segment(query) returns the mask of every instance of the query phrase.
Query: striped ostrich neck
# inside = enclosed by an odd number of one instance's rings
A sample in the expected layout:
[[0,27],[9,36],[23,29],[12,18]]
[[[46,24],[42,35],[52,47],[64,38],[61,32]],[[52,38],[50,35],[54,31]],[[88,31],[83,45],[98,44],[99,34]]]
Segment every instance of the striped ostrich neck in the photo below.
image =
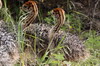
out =
[[53,10],[53,13],[55,17],[56,21],[57,24],[54,26],[52,32],[53,30],[53,34],[54,33],[59,31],[61,26],[64,24],[65,20],[65,14],[64,10],[60,8],[57,8]]
[[23,29],[30,25],[36,18],[38,14],[38,8],[36,2],[32,1],[27,1],[29,2],[24,3],[22,7],[23,11],[25,11],[29,13],[26,18],[25,21],[25,25],[24,23]]
[[56,22],[57,23],[50,31],[48,36],[50,41],[54,38],[54,34],[58,32],[59,31],[61,26],[64,24],[65,20],[65,11],[63,9],[59,8],[54,8],[56,9],[52,10],[52,14],[55,16]]

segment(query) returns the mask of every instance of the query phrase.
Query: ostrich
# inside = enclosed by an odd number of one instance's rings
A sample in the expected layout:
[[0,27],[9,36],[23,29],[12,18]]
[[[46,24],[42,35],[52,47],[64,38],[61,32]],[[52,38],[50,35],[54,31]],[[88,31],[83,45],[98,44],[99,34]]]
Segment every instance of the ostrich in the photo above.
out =
[[10,32],[7,26],[7,22],[6,24],[3,20],[0,20],[0,66],[12,66],[16,63],[19,58],[18,45],[15,34],[12,32]]
[[[83,60],[89,57],[89,53],[87,49],[85,47],[82,40],[79,39],[79,37],[70,33],[60,30],[60,27],[64,24],[65,18],[65,12],[64,10],[60,8],[56,8],[52,10],[52,13],[55,17],[57,24],[53,26],[47,25],[49,24],[41,23],[35,23],[31,24],[32,22],[36,17],[38,13],[38,8],[35,2],[33,1],[29,1],[25,3],[24,3],[22,7],[22,10],[28,13],[29,13],[25,21],[25,25],[23,31],[24,31],[29,34],[33,35],[37,34],[35,35],[43,40],[37,40],[37,49],[40,49],[39,55],[41,55],[42,55],[45,53],[43,52],[42,51],[46,50],[44,51],[46,51],[48,46],[52,39],[51,47],[52,45],[53,47],[53,48],[57,46],[59,42],[60,41],[61,41],[64,36],[64,39],[61,44],[63,46],[62,51],[63,49],[65,59],[68,61],[79,61],[83,59]],[[34,43],[34,41],[32,41],[30,42]],[[33,38],[29,39],[30,40]],[[33,44],[32,45],[33,47]],[[41,51],[42,53],[42,54],[41,53]]]
[[[2,20],[0,20],[0,66],[14,66],[14,65],[17,61],[19,58],[18,45],[17,40],[14,38],[16,38],[15,34],[9,31],[7,23],[6,23]],[[2,1],[0,0],[0,10],[2,7]]]

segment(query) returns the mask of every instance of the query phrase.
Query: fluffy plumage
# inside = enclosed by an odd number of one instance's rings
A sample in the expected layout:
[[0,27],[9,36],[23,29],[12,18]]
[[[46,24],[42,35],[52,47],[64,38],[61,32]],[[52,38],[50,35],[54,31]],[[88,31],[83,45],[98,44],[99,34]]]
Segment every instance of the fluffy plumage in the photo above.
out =
[[7,25],[4,21],[0,20],[0,66],[13,66],[19,58],[18,48],[18,44],[16,39],[16,35],[12,32],[10,32],[8,27],[7,26]]
[[[70,34],[72,33],[67,33],[63,31],[60,30],[58,33],[55,33],[53,41],[51,46],[54,48],[56,47],[63,38],[64,36],[64,39],[61,44],[63,47],[62,49],[65,55],[65,59],[69,61],[79,61],[83,59],[83,60],[88,58],[89,57],[89,53],[85,47],[85,45],[84,45],[82,40],[80,40],[78,36],[74,35]],[[46,24],[33,23],[35,24],[30,24],[30,26],[25,29],[25,32],[29,34],[34,36],[36,33],[36,37],[40,38],[38,39],[37,40],[37,49],[46,50],[48,46],[49,42],[49,41],[48,37],[50,29],[54,26],[50,26]],[[44,52],[39,52],[42,53],[42,56]],[[33,45],[34,41],[34,39],[32,43]],[[39,55],[41,55],[40,53]],[[41,39],[43,40],[40,40]]]
[[[64,36],[64,40],[61,43],[61,44],[63,47],[62,49],[65,55],[66,56],[64,56],[66,60],[71,61],[79,61],[83,59],[84,61],[84,59],[89,57],[89,54],[83,43],[83,41],[79,39],[79,37],[75,35],[73,35],[70,33],[64,32],[66,31],[61,31],[60,28],[64,23],[65,17],[65,13],[63,9],[59,8],[54,9],[53,11],[53,15],[55,16],[57,23],[57,25],[53,26],[47,25],[49,24],[38,23],[30,24],[28,23],[31,23],[32,19],[34,19],[34,14],[36,19],[37,12],[38,14],[38,9],[36,4],[37,3],[33,4],[35,2],[31,1],[29,1],[27,2],[21,7],[25,9],[24,11],[28,10],[27,11],[27,13],[29,9],[29,13],[30,12],[26,21],[26,25],[27,23],[30,25],[27,25],[29,26],[24,28],[26,29],[22,30],[26,32],[26,34],[27,34],[38,37],[36,41],[36,51],[37,55],[43,56],[48,47],[49,43],[50,45],[51,39],[53,39],[51,44],[49,48],[50,49],[55,48],[62,39]],[[25,37],[30,40],[31,44],[31,45],[34,49],[34,39],[30,37]],[[30,16],[30,14],[33,14],[33,17]],[[30,6],[31,4],[31,8]],[[36,15],[35,13],[36,11]]]

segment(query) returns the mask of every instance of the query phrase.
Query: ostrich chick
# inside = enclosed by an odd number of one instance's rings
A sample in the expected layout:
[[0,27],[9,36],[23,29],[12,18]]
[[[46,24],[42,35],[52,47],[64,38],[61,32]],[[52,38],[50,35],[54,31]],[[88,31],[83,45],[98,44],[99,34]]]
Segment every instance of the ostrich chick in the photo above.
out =
[[19,58],[18,47],[18,43],[17,43],[15,34],[9,31],[7,25],[7,23],[3,22],[5,21],[0,20],[0,66],[12,66],[16,63]]
[[[37,49],[38,49],[42,50],[39,52],[39,56],[40,55],[44,56],[43,55],[45,52],[51,40],[52,38],[52,43],[51,43],[53,47],[53,48],[57,46],[64,36],[64,39],[61,44],[63,46],[62,50],[63,50],[65,56],[64,56],[67,61],[79,61],[83,59],[83,60],[89,57],[89,53],[87,49],[85,47],[82,40],[79,39],[79,37],[70,33],[60,30],[60,27],[64,24],[65,18],[65,12],[64,10],[60,8],[56,8],[52,10],[52,14],[55,16],[56,22],[57,24],[53,26],[51,26],[47,24],[40,23],[36,23],[30,24],[36,17],[38,13],[38,8],[35,2],[35,5],[33,2],[35,1],[29,1],[25,3],[24,3],[23,7],[22,5],[23,10],[28,12],[29,13],[27,19],[26,17],[26,22],[25,22],[27,26],[28,27],[25,27],[24,31],[28,34],[35,36],[35,33],[37,37],[43,40],[37,40]],[[34,44],[34,40],[31,39],[33,38],[29,39],[33,41],[31,41],[33,47]],[[43,52],[41,51],[45,51]],[[42,52],[42,54],[40,53]]]

